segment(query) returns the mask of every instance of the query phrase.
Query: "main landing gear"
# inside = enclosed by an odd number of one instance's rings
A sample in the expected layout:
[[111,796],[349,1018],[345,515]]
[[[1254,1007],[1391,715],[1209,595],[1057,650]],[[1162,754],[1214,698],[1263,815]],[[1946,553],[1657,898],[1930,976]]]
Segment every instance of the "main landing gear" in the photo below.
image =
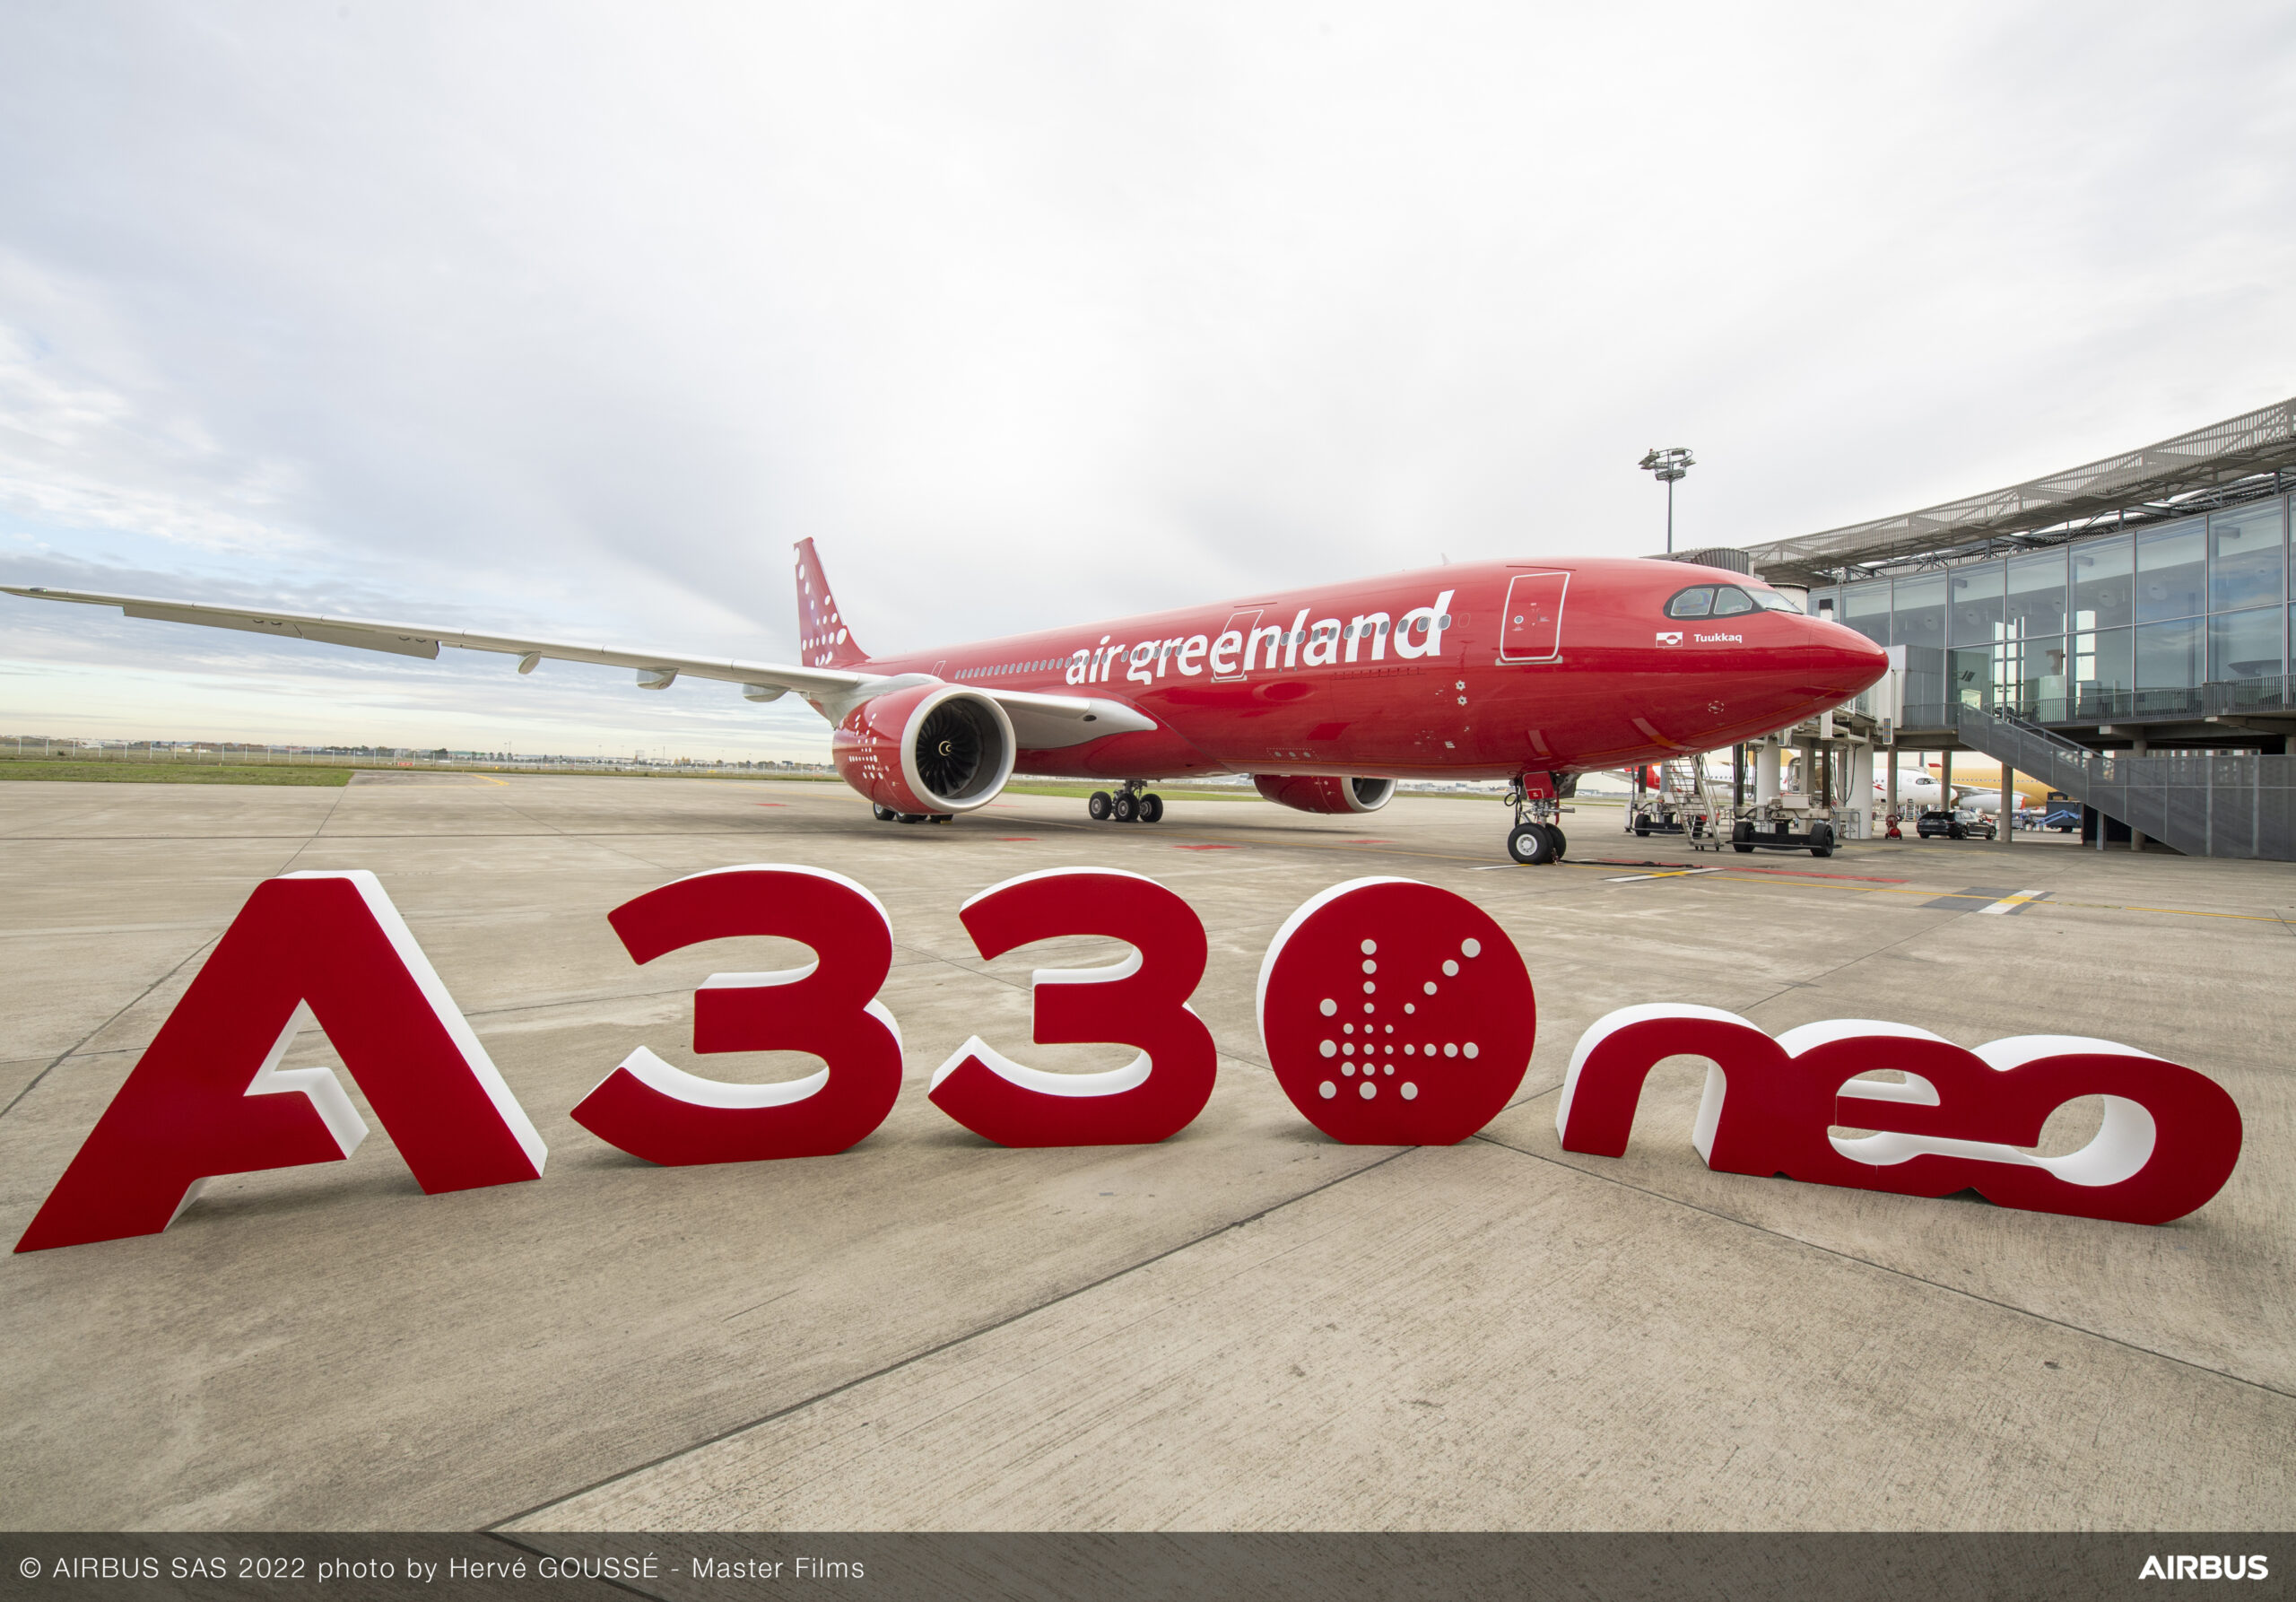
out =
[[1509,789],[1507,799],[1516,816],[1507,838],[1508,853],[1515,862],[1527,866],[1541,866],[1562,861],[1567,850],[1567,837],[1556,819],[1561,809],[1559,801],[1552,797],[1532,797],[1519,779]]
[[1161,821],[1165,810],[1161,797],[1146,791],[1143,781],[1131,780],[1112,795],[1105,791],[1093,792],[1088,801],[1088,813],[1093,821],[1154,823]]

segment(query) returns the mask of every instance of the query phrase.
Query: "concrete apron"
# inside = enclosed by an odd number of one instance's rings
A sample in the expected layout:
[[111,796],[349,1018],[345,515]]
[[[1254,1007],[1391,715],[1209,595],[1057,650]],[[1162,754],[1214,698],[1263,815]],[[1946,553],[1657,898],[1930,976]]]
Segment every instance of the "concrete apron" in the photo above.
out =
[[[2032,847],[2013,876],[2051,894],[2015,917],[1977,916],[1948,892],[1999,877],[2001,854],[1956,842],[1848,845],[1831,859],[1722,857],[1725,873],[1655,879],[1587,860],[1693,861],[1582,805],[1565,866],[1500,869],[1502,810],[1490,802],[1407,798],[1369,818],[1311,819],[1254,803],[1176,799],[1161,826],[1088,825],[1081,801],[1015,797],[947,829],[880,825],[841,788],[797,784],[521,778],[506,786],[356,786],[342,791],[0,785],[7,1111],[0,1117],[0,1226],[21,1230],[249,889],[287,867],[374,868],[552,1148],[542,1182],[426,1199],[377,1130],[351,1162],[219,1180],[165,1236],[9,1258],[0,1308],[0,1519],[15,1527],[941,1528],[2280,1528],[2296,1500],[2296,1352],[2284,1290],[2292,1214],[2287,987],[2254,981],[2283,970],[2296,869]],[[1700,1071],[1661,1067],[1623,1160],[1561,1154],[1552,1100],[1578,1032],[1613,1006],[1658,999],[1726,1006],[1772,1030],[1844,1015],[1918,1023],[1965,1045],[2020,1032],[2106,1033],[2217,1076],[2248,1119],[2243,1164],[2214,1203],[2178,1225],[2144,1229],[1707,1173],[1687,1144]],[[786,964],[796,947],[752,941],[631,964],[604,919],[620,901],[684,872],[766,859],[837,868],[886,901],[900,947],[883,997],[907,1037],[909,1085],[883,1128],[848,1154],[798,1162],[660,1171],[602,1145],[565,1112],[635,1045],[713,1077],[781,1076],[807,1059],[697,1058],[685,1049],[690,988],[709,971]],[[1265,1071],[1251,1015],[1260,953],[1297,902],[1340,879],[1385,872],[1453,887],[1491,910],[1522,945],[1541,993],[1541,1044],[1516,1106],[1461,1147],[1403,1151],[1335,1146],[1298,1118]],[[1221,1089],[1191,1128],[1158,1147],[1007,1153],[956,1128],[923,1098],[929,1071],[971,1032],[1045,1067],[1113,1067],[1128,1049],[1030,1047],[1027,971],[1113,949],[1069,941],[982,963],[954,918],[962,897],[1010,875],[1081,862],[1148,873],[1187,896],[1210,929],[1213,960],[1196,1002],[1222,1049]],[[309,1031],[287,1067],[335,1060]],[[2079,1104],[2050,1139],[2079,1144]]]

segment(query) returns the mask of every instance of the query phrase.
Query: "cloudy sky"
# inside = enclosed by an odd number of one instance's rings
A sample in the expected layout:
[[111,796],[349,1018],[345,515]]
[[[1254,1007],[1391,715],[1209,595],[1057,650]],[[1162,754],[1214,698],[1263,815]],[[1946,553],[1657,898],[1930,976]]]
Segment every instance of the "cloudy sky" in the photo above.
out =
[[[0,10],[0,580],[220,599],[794,660],[788,544],[813,535],[857,639],[882,651],[1409,565],[1502,554],[1643,553],[1662,542],[1663,496],[1634,462],[1653,443],[1698,451],[1677,508],[1685,543],[1740,544],[1899,511],[2141,444],[2296,392],[2296,13],[2284,4],[1819,6],[838,4],[19,4]],[[825,750],[818,719],[700,683],[643,695],[620,672],[452,654],[431,665],[0,599],[0,731],[787,756]]]

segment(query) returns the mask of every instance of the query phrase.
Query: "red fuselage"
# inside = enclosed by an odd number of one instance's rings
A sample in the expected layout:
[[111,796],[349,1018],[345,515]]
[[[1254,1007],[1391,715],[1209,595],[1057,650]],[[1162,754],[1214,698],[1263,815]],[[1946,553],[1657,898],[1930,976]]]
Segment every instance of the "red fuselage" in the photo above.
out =
[[1119,699],[1155,720],[1158,727],[1017,756],[1018,772],[1140,779],[1213,771],[1509,778],[1529,770],[1566,773],[1637,762],[1757,737],[1848,701],[1884,673],[1885,653],[1855,631],[1794,612],[1758,610],[1719,618],[1669,618],[1668,599],[1696,585],[1763,586],[1722,570],[1646,559],[1570,559],[1550,562],[1450,565],[869,661],[873,672],[928,674],[959,685]]

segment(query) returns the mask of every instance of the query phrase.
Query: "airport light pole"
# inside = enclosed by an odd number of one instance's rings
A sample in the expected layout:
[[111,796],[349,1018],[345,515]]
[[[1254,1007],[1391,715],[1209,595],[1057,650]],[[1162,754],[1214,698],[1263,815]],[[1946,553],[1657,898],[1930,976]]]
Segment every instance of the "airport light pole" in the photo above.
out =
[[1674,483],[1684,477],[1688,470],[1696,461],[1687,448],[1651,448],[1639,464],[1640,469],[1652,472],[1657,480],[1665,483],[1667,492],[1666,552],[1670,556],[1673,550],[1673,492]]

